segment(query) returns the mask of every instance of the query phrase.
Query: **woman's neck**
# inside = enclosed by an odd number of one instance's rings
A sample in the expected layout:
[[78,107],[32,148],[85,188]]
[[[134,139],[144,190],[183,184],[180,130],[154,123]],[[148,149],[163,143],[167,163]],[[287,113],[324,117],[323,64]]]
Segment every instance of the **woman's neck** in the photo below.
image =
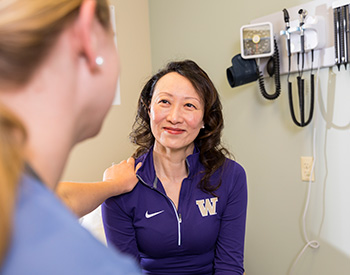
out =
[[70,151],[76,142],[77,125],[73,109],[75,101],[69,99],[69,93],[73,93],[75,85],[72,81],[64,81],[64,86],[57,84],[67,77],[61,75],[62,79],[50,77],[54,74],[53,70],[57,67],[48,65],[47,67],[39,68],[28,84],[22,87],[12,89],[5,92],[1,93],[0,99],[18,118],[23,124],[27,133],[27,138],[24,153],[24,159],[50,189],[55,189],[63,171]]
[[153,156],[155,169],[157,176],[161,179],[166,179],[169,181],[177,182],[188,176],[188,172],[186,164],[186,159],[188,155],[192,154],[194,146],[193,143],[187,147],[183,149],[175,150],[167,148],[162,146],[156,142],[154,146],[153,152]]

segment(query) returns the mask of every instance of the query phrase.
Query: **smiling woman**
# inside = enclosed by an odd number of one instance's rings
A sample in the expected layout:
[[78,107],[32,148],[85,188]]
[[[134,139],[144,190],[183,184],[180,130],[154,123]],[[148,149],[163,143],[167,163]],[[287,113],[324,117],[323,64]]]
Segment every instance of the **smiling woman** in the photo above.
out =
[[139,181],[134,189],[129,193],[108,199],[102,206],[103,220],[108,244],[114,246],[138,259],[145,274],[244,274],[243,260],[247,196],[246,176],[243,168],[236,162],[227,158],[228,151],[221,146],[221,132],[223,128],[223,120],[220,100],[216,89],[206,73],[194,61],[186,60],[170,63],[147,82],[140,95],[137,114],[131,139],[138,147],[134,155],[137,163],[143,162],[137,173]]

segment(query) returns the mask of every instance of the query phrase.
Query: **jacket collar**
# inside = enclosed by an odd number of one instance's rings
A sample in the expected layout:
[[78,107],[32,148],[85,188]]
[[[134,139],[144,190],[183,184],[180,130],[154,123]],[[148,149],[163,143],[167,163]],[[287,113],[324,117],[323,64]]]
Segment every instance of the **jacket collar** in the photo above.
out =
[[[136,160],[136,163],[142,162],[142,166],[138,170],[136,174],[138,178],[142,183],[147,185],[152,188],[157,188],[157,184],[158,180],[155,171],[154,163],[153,158],[153,145],[148,152],[141,156]],[[199,154],[200,154],[199,150],[195,145],[193,153],[186,158],[186,164],[189,171],[188,179],[192,179],[198,172],[205,170],[199,159]]]

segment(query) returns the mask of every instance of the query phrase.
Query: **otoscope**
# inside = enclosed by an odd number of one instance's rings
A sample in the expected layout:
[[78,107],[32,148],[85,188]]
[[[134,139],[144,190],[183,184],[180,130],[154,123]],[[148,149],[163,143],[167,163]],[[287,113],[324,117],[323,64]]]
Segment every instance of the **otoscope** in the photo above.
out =
[[[285,9],[283,9],[284,16],[284,20],[286,25],[286,32],[285,32],[287,39],[287,51],[289,62],[289,66],[290,66],[291,50],[290,33],[289,34],[290,23],[290,19],[288,11]],[[290,67],[289,69],[290,72]]]
[[[288,84],[289,106],[292,119],[295,124],[300,127],[305,127],[311,122],[313,114],[314,104],[314,76],[312,72],[312,65],[311,65],[310,83],[311,89],[310,107],[309,114],[307,121],[305,121],[305,113],[304,106],[305,102],[304,85],[304,80],[302,76],[304,68],[305,48],[305,44],[304,25],[307,14],[306,10],[301,9],[298,11],[299,17],[300,44],[301,48],[297,55],[297,62],[299,75],[297,77],[297,83],[299,102],[300,122],[296,119],[294,110],[292,94],[292,83],[289,81],[291,69],[291,50],[290,27],[289,14],[287,10],[283,8],[284,19],[286,26],[287,49],[288,59],[288,79],[287,77]],[[312,64],[314,60],[314,52],[315,51],[311,50],[311,54]],[[302,61],[301,69],[300,70],[299,65],[300,53]]]

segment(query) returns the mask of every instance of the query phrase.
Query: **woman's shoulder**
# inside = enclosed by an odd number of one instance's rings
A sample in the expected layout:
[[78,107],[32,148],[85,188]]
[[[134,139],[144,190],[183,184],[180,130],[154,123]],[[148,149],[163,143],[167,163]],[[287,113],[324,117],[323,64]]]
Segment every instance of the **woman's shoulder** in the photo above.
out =
[[224,163],[222,167],[224,173],[231,173],[244,174],[246,173],[244,168],[241,164],[236,161],[229,158],[226,158]]
[[241,164],[234,160],[227,158],[226,158],[224,163],[221,168],[220,174],[217,176],[221,176],[222,183],[221,187],[222,185],[227,191],[227,187],[229,190],[240,189],[246,186],[247,182],[247,179],[245,170]]

